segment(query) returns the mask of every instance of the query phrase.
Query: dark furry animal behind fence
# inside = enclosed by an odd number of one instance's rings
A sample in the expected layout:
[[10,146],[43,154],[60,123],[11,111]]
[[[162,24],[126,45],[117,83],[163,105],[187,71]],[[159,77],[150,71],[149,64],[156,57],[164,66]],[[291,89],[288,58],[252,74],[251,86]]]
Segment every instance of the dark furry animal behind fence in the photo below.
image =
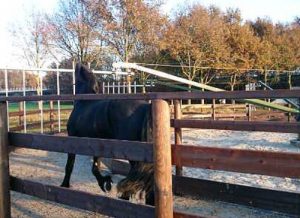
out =
[[[71,136],[99,138],[140,141],[147,141],[151,140],[151,106],[147,101],[133,100],[104,100],[90,101],[81,100],[74,102],[74,108],[71,114],[67,125],[68,135]],[[131,168],[129,174],[117,185],[118,191],[122,193],[121,198],[128,200],[130,196],[139,191],[146,191],[146,203],[153,205],[154,201],[153,184],[154,186],[153,175],[153,164],[134,161],[130,161]],[[76,94],[100,93],[100,87],[93,74],[88,68],[78,63],[75,70],[76,80]],[[103,191],[110,190],[112,181],[110,176],[102,176],[97,167],[96,161],[98,157],[94,157],[92,168],[93,175],[95,176],[100,187]],[[65,176],[61,186],[66,187],[70,187],[70,179],[75,160],[75,154],[68,154],[68,158],[65,170]]]

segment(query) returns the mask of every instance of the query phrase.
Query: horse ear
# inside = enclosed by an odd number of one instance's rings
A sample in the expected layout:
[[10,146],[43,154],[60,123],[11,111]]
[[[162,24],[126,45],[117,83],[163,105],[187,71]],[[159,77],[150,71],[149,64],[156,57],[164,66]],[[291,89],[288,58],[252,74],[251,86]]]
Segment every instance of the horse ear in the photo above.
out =
[[77,63],[76,66],[75,71],[76,81],[82,81],[80,82],[88,81],[92,74],[92,73],[86,66],[81,64],[82,63]]

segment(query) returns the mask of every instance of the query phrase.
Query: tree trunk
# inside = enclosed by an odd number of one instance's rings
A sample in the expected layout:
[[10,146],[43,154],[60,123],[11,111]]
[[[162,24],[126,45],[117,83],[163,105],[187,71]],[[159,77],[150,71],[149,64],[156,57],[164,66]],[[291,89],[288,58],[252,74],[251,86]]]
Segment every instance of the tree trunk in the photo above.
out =
[[[126,49],[125,52],[125,62],[127,63],[129,62],[129,58],[128,43],[128,35],[126,36],[125,49]],[[131,76],[129,75],[126,76],[127,88],[127,93],[131,94]],[[129,73],[130,73],[129,69],[127,67],[126,72]]]

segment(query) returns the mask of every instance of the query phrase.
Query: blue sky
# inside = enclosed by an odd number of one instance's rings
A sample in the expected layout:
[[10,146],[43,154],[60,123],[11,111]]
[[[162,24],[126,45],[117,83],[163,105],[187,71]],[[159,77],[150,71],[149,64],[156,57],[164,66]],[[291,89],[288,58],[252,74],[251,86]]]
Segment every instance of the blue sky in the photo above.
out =
[[[241,10],[243,18],[253,20],[258,17],[269,17],[275,22],[291,22],[296,16],[300,16],[300,0],[227,0],[166,0],[166,3],[163,9],[166,13],[170,13],[175,10],[177,6],[183,6],[192,4],[198,2],[206,6],[212,5],[212,4],[217,6],[224,10],[229,7],[238,8]],[[13,23],[20,22],[29,14],[32,9],[39,10],[51,13],[56,8],[58,0],[9,0],[1,5],[0,22],[0,67],[5,66],[19,66],[25,62],[20,61],[16,61],[14,54],[18,52],[18,49],[13,46],[9,31],[8,30]]]

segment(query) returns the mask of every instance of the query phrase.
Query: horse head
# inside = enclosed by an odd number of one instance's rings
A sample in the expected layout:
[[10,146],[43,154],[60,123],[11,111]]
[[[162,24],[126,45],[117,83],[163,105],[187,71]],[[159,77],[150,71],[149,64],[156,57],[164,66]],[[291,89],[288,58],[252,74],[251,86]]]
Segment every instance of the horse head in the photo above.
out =
[[90,69],[84,65],[79,63],[76,64],[75,72],[75,76],[76,80],[75,79],[76,94],[94,94],[99,93],[100,89],[99,85],[95,77]]

